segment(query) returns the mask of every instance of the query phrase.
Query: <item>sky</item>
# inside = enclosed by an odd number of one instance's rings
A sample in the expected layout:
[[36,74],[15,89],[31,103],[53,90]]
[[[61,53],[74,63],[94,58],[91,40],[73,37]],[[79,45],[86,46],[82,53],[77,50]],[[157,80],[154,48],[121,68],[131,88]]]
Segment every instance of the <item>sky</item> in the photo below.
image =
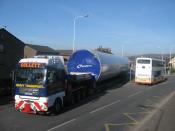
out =
[[175,0],[0,0],[0,27],[6,26],[6,29],[25,43],[43,45],[49,46],[54,49],[72,49],[74,29],[74,19],[79,16],[83,16],[88,14],[88,17],[83,17],[76,19],[75,32],[75,49],[87,49],[91,50],[101,46],[111,48],[115,54],[121,54],[123,48],[124,55],[130,55],[150,53],[168,53],[171,51],[175,53]]

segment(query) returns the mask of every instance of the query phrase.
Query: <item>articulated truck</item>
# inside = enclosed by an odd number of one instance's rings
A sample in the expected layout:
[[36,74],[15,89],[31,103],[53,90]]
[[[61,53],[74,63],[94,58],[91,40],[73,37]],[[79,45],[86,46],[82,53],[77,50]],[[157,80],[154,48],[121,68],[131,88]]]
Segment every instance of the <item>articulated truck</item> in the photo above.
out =
[[22,112],[30,113],[45,112],[49,112],[51,111],[58,114],[63,107],[65,102],[72,104],[74,103],[79,94],[83,94],[84,96],[87,91],[86,89],[87,85],[91,79],[91,76],[87,74],[88,75],[83,75],[73,76],[67,75],[64,65],[63,61],[62,61],[61,57],[55,56],[36,56],[33,58],[25,58],[20,60],[18,64],[18,66],[15,72],[15,82],[14,86],[15,90],[15,107],[16,109],[21,111]]
[[60,56],[36,56],[33,58],[25,58],[20,60],[17,68],[15,72],[14,86],[15,90],[15,108],[23,112],[29,113],[46,112],[50,112],[59,113],[62,108],[64,107],[65,103],[70,105],[82,99],[92,92],[96,88],[96,84],[101,81],[111,78],[123,72],[128,71],[128,59],[109,54],[101,53],[97,51],[80,50],[73,53],[70,57],[67,64],[67,69],[65,69],[64,63]]

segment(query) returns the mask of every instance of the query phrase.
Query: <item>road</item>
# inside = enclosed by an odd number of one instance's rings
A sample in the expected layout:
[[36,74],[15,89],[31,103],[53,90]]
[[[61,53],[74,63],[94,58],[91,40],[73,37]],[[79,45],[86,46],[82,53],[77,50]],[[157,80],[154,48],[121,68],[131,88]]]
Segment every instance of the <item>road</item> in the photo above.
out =
[[16,111],[11,103],[0,105],[0,127],[2,131],[10,131],[8,130],[17,131],[78,131],[114,131],[118,130],[123,131],[131,130],[135,127],[139,125],[161,102],[169,97],[171,93],[175,91],[175,76],[169,76],[167,81],[154,85],[150,86],[144,85],[138,85],[132,82],[122,83],[122,85],[120,81],[115,82],[115,81],[103,84],[107,89],[102,91],[97,94],[90,97],[80,102],[76,105],[71,107],[66,107],[62,113],[58,115],[54,116],[39,115],[27,114]]

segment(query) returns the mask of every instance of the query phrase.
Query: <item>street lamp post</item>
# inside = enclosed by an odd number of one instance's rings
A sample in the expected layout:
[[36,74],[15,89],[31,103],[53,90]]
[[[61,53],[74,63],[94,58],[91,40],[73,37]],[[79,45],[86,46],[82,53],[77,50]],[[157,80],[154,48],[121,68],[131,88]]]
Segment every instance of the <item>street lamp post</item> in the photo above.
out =
[[80,18],[84,18],[89,16],[87,15],[83,15],[85,16],[78,16],[74,17],[74,26],[73,39],[73,53],[75,49],[75,30],[76,20]]
[[174,47],[172,46],[170,46],[170,51],[169,58],[169,69],[171,72],[172,64],[170,62],[171,62],[172,56],[172,51]]
[[160,49],[161,55],[161,60],[163,60],[163,53],[161,47],[157,47]]
[[170,47],[170,51],[169,62],[169,74],[171,74],[171,63],[170,63],[172,55],[171,49]]
[[[162,48],[160,47],[156,47],[160,49],[161,53],[161,59],[163,62],[164,57],[163,59],[163,55]],[[166,74],[166,62],[164,66],[165,66],[165,76]]]
[[124,45],[122,45],[122,54],[121,52],[123,58],[124,54]]

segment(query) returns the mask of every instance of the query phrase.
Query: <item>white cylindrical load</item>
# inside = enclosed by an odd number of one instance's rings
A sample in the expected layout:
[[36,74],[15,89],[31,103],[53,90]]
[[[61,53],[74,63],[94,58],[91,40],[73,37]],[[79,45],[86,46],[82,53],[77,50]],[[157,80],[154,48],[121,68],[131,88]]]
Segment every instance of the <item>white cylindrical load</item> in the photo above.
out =
[[129,64],[128,59],[124,57],[120,57],[112,54],[102,53],[98,51],[79,50],[78,50],[71,55],[68,61],[67,67],[69,75],[70,74],[78,75],[81,74],[89,74],[93,75],[96,81],[99,81],[111,78],[123,72],[128,70]]

